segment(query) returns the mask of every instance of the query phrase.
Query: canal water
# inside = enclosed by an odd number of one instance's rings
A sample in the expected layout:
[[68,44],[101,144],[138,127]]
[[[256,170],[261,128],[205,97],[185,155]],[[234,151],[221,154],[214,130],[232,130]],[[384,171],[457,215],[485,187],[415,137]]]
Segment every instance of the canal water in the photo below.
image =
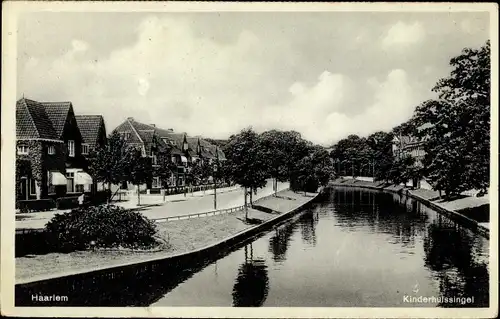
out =
[[488,270],[489,240],[474,234],[410,198],[373,191],[350,189],[335,189],[323,200],[290,220],[195,273],[155,301],[151,306],[237,306],[364,307],[487,307],[489,303],[489,275]]
[[314,204],[291,219],[258,236],[238,245],[231,250],[183,264],[175,262],[160,263],[139,273],[132,267],[120,270],[111,277],[83,277],[77,281],[68,277],[45,284],[16,289],[16,306],[48,306],[33,301],[32,294],[51,295],[68,295],[70,300],[52,305],[65,306],[225,306],[248,307],[255,306],[280,307],[489,307],[489,240],[471,232],[414,200],[401,195],[349,188],[331,190]]

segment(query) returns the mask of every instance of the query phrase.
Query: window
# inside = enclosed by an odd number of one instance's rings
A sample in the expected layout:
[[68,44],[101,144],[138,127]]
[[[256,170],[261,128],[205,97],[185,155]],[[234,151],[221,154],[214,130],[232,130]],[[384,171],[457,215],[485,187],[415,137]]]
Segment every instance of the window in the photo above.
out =
[[153,165],[157,165],[157,158],[156,154],[153,153],[152,156],[152,163]]
[[34,179],[30,179],[30,195],[36,195],[36,181]]
[[84,185],[77,184],[75,187],[76,187],[76,192],[80,192],[83,193],[84,191]]
[[152,184],[152,188],[160,188],[161,186],[160,178],[158,177],[153,177]]
[[120,134],[123,140],[127,140],[130,139],[131,133],[129,132],[121,132]]
[[73,140],[69,140],[68,143],[68,152],[70,157],[74,157],[75,155],[75,142]]
[[50,155],[54,155],[55,153],[55,146],[53,145],[49,145],[48,148],[48,154]]
[[89,152],[89,145],[87,144],[82,144],[82,153],[83,155],[87,155]]
[[19,155],[27,155],[29,153],[29,149],[28,146],[24,145],[19,145],[18,147],[17,145],[17,150]]

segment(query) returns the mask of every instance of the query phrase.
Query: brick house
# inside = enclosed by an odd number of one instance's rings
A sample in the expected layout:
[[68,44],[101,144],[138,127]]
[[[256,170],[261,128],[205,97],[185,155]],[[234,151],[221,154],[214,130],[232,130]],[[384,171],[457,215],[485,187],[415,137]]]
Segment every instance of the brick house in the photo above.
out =
[[63,141],[59,137],[46,113],[43,104],[24,98],[16,102],[16,199],[21,200],[46,198],[53,194],[64,195],[66,192],[66,167],[65,163],[66,153],[66,148]]
[[67,195],[77,195],[84,192],[85,185],[92,184],[92,179],[86,172],[86,161],[81,151],[82,136],[78,127],[73,107],[71,102],[39,102],[23,98],[16,102],[16,142],[17,146],[16,159],[16,169],[17,199],[30,199],[55,198]]
[[[215,146],[200,137],[188,137],[186,133],[176,133],[171,129],[162,129],[153,124],[145,124],[137,121],[132,118],[128,118],[115,129],[129,145],[138,147],[143,151],[143,156],[147,156],[152,158],[152,164],[155,165],[158,152],[164,149],[169,151],[171,156],[171,161],[177,166],[169,181],[168,186],[186,186],[186,174],[190,168],[191,164],[202,158],[206,158],[212,161],[215,159]],[[146,185],[148,189],[158,189],[162,187],[158,177],[153,176],[151,182]],[[219,149],[220,159],[225,160],[223,152]]]
[[[103,115],[76,115],[75,118],[82,137],[81,154],[86,159],[88,155],[94,150],[105,146],[107,141],[106,130]],[[94,180],[92,185],[88,184],[84,185],[84,191],[92,191],[91,186],[96,190],[103,190],[105,186],[101,185],[100,189]]]

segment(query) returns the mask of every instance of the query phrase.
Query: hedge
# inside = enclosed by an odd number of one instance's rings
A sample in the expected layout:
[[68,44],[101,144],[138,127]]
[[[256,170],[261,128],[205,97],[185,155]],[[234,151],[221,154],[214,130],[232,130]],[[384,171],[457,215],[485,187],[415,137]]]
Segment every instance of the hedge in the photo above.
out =
[[79,196],[72,196],[70,197],[61,197],[57,199],[56,200],[57,206],[56,204],[57,209],[63,210],[66,209],[70,209],[75,208],[79,206],[79,202],[78,200]]
[[47,211],[52,209],[56,207],[56,204],[54,200],[50,199],[36,199],[34,200],[20,200],[16,202],[16,208],[19,208],[21,212],[42,211]]

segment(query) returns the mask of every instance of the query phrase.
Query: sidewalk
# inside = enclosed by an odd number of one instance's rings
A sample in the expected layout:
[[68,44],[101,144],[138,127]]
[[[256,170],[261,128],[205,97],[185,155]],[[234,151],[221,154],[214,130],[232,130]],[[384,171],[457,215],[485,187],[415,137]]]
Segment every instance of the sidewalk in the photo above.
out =
[[[485,205],[489,205],[490,202],[489,193],[481,197],[469,196],[470,192],[465,192],[461,195],[465,197],[449,201],[441,200],[438,199],[439,195],[438,191],[426,189],[415,189],[410,191],[411,193],[437,204],[448,210],[459,212],[462,210],[467,209],[477,208]],[[382,189],[398,191],[404,188],[402,185],[388,185],[383,182],[373,182],[365,179],[361,180],[358,179],[354,180],[351,178],[346,178],[344,179],[337,179],[331,182],[335,185],[341,185],[365,187],[382,190]],[[489,229],[489,223],[485,222],[478,223]]]
[[[138,208],[142,214],[148,218],[153,219],[174,216],[179,216],[210,211],[214,210],[214,201],[213,190],[207,190],[204,195],[202,191],[193,193],[193,197],[189,192],[184,198],[184,194],[179,194],[167,196],[164,203],[162,195],[141,195],[141,204],[139,208],[136,201],[137,195],[133,193],[130,197],[131,200],[126,202],[112,203],[115,205],[130,209]],[[39,229],[44,228],[46,223],[56,214],[69,212],[70,210],[51,211],[25,214],[16,214],[16,229]],[[217,209],[225,209],[243,205],[243,191],[240,186],[235,186],[217,190]],[[254,200],[273,194],[272,183],[268,182],[266,186],[258,191],[257,195],[254,195]],[[279,183],[278,190],[282,190],[288,187],[288,183]],[[152,205],[146,207],[142,205]]]

